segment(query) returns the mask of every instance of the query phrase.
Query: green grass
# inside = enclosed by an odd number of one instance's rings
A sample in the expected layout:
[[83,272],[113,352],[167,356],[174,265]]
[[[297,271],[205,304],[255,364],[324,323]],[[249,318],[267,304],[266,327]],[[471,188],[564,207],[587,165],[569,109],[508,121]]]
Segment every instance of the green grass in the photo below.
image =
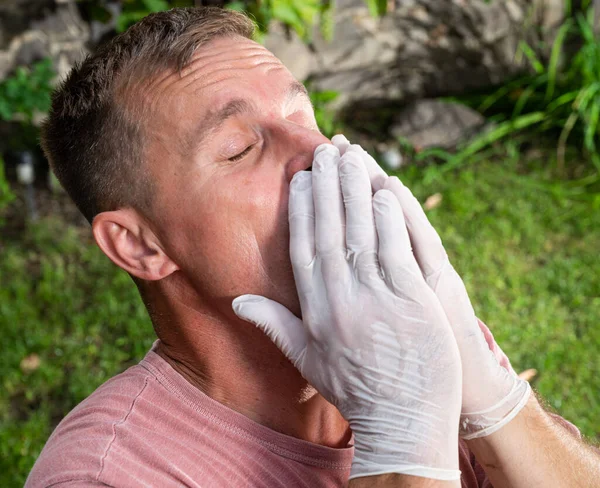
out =
[[[457,270],[463,276],[479,316],[488,324],[517,369],[536,368],[539,372],[532,385],[564,416],[576,424],[588,436],[597,439],[600,434],[600,328],[596,327],[600,311],[600,261],[596,258],[600,247],[600,213],[597,199],[590,193],[573,194],[572,184],[555,179],[539,164],[530,164],[526,171],[514,153],[513,158],[483,162],[443,173],[436,169],[411,167],[399,174],[421,200],[438,191],[444,196],[441,205],[428,213],[441,235]],[[66,413],[104,381],[139,360],[154,340],[151,326],[133,283],[93,246],[86,231],[76,230],[57,220],[46,220],[30,228],[18,242],[0,242],[0,328],[3,332],[3,353],[0,357],[0,487],[20,486],[54,426]],[[19,365],[24,357],[39,354],[39,368],[25,373]]]
[[427,214],[441,235],[451,260],[467,286],[477,314],[490,328],[517,371],[535,367],[539,373],[531,383],[553,408],[580,428],[584,434],[596,441],[600,439],[600,330],[597,326],[600,315],[600,262],[597,255],[600,248],[600,215],[597,198],[562,197],[559,190],[570,191],[566,184],[548,177],[549,170],[533,169],[526,175],[519,175],[506,164],[486,162],[457,172],[446,173],[436,183],[424,184],[422,170],[413,169],[400,175],[422,201],[431,193],[438,192],[444,196],[441,205]]
[[[0,244],[0,329],[3,333],[3,353],[0,358],[0,487],[22,486],[26,476],[45,441],[58,421],[71,409],[111,376],[139,360],[153,341],[152,327],[134,285],[125,273],[116,269],[80,231],[56,220],[46,220],[30,228],[22,241]],[[40,359],[40,366],[32,372],[24,372],[20,366],[22,359],[36,353]]]

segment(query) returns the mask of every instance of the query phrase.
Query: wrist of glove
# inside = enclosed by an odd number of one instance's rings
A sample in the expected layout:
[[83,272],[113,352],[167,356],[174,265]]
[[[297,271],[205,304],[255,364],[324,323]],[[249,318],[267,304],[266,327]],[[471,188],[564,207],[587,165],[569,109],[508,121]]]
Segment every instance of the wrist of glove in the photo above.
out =
[[460,351],[463,368],[463,395],[459,430],[460,436],[467,440],[487,436],[499,430],[517,415],[528,401],[531,391],[529,383],[519,378],[512,369],[504,368],[490,348],[473,310],[463,282],[450,263],[444,252],[441,268],[426,276],[426,281],[442,303],[450,322],[454,324],[453,331]]
[[[354,456],[349,479],[367,476],[372,476],[389,473],[398,473],[440,480],[459,480],[461,472],[458,468],[458,447],[456,429],[451,427],[428,435],[414,435],[414,427],[404,422],[399,423],[391,421],[387,424],[380,418],[374,424],[360,418],[356,418],[349,421],[354,435]],[[431,426],[420,426],[427,429]],[[381,413],[385,415],[384,408]]]
[[484,437],[492,434],[502,428],[508,423],[523,409],[530,397],[531,393],[531,388],[528,382],[516,377],[509,391],[501,397],[498,402],[482,410],[476,411],[462,411],[460,417],[460,425],[459,432],[462,437],[467,440]]

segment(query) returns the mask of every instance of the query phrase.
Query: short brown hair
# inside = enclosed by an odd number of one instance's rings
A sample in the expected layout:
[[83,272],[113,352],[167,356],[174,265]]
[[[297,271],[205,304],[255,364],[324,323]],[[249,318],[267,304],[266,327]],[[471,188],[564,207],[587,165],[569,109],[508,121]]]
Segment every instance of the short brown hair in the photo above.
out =
[[240,36],[252,39],[255,24],[241,13],[214,7],[174,9],[149,15],[109,42],[74,68],[54,94],[50,113],[42,129],[42,146],[56,176],[89,222],[100,212],[126,207],[148,210],[150,206],[149,181],[143,168],[144,152],[143,121],[129,110],[120,95],[128,92],[128,83],[143,76],[154,76],[166,70],[181,70],[189,61],[197,48],[215,38],[223,36]]

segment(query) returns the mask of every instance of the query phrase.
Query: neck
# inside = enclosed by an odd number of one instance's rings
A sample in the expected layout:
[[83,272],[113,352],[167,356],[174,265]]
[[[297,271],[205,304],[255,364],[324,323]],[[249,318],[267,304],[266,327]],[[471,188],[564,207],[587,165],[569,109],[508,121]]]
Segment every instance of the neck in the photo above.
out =
[[[209,314],[201,305],[192,307],[179,301],[167,301],[155,295],[151,314],[160,341],[157,353],[189,382],[210,397],[256,422],[286,435],[329,447],[346,447],[350,439],[350,429],[335,407],[314,390],[268,338],[254,326],[237,318],[233,313],[217,313],[214,299]],[[231,310],[230,303],[223,305],[222,310]]]

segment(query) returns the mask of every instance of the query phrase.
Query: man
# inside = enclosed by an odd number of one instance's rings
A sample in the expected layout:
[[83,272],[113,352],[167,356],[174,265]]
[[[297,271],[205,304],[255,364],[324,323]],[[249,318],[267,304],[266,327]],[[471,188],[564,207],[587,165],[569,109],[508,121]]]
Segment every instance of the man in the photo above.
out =
[[[302,315],[309,326],[311,301],[304,290],[301,307],[290,258],[290,232],[302,243],[311,230],[287,226],[291,178],[311,168],[316,147],[328,163],[316,159],[315,185],[328,181],[330,190],[319,194],[334,216],[342,213],[339,178],[348,143],[338,138],[336,148],[319,133],[306,91],[271,53],[252,41],[252,24],[241,14],[209,8],[172,10],[147,17],[78,66],[55,95],[43,142],[54,172],[91,224],[95,240],[110,259],[133,277],[148,308],[159,340],[141,363],[105,383],[65,418],[49,439],[26,483],[30,487],[143,486],[345,486],[352,472],[351,486],[456,486],[459,467],[463,486],[482,486],[489,481],[462,441],[458,451],[458,419],[470,388],[470,405],[479,401],[477,387],[487,380],[480,372],[466,366],[456,318],[435,289],[438,285],[417,277],[423,331],[437,330],[444,339],[420,359],[415,351],[427,348],[422,335],[415,336],[416,350],[403,343],[388,350],[391,360],[373,368],[375,357],[365,353],[354,368],[312,371],[292,353],[298,345],[285,334],[277,342],[275,330],[285,331],[270,308],[255,308],[249,298],[233,299],[249,293],[269,298],[287,309],[283,322]],[[468,443],[490,480],[509,485],[590,486],[599,461],[586,446],[543,412],[526,386],[493,360],[485,342],[486,365],[493,369],[492,385],[510,386],[510,391],[500,393],[500,413],[490,420],[462,410],[461,434],[487,434]],[[424,410],[410,410],[420,421],[416,422],[398,404],[415,393],[397,394],[407,375],[379,386],[362,377],[362,368],[384,378],[388,364],[404,364],[409,356],[415,365],[431,366],[435,351],[445,367],[444,385],[435,374],[424,375],[425,389],[437,384],[432,400],[420,395]],[[357,149],[376,189],[388,187],[403,207],[382,211],[390,222],[402,222],[403,211],[413,240],[424,226],[411,223],[406,194],[372,166],[373,162]],[[392,438],[375,436],[373,412],[381,413],[369,399],[387,406],[386,413],[410,431]],[[415,429],[434,405],[446,431],[437,429],[442,448],[420,438]],[[340,401],[359,379],[381,396],[367,396],[349,406]],[[372,305],[391,303],[406,290],[402,285],[392,295],[383,291],[372,296]],[[315,214],[315,225],[331,222],[331,235],[339,237],[344,225],[340,218],[330,220]],[[384,318],[393,331],[410,323],[393,309]],[[361,209],[371,205],[370,183],[363,167]],[[319,338],[323,352],[340,343],[336,334],[324,333]],[[407,250],[405,234],[390,240],[395,248]],[[286,354],[327,397],[317,394]],[[382,345],[376,335],[361,336],[377,350]],[[410,438],[415,452],[406,455],[399,446]],[[323,378],[336,378],[341,388],[329,390]],[[353,462],[354,448],[348,421],[354,427],[357,455]],[[337,314],[320,319],[344,325]],[[365,182],[369,188],[369,201],[364,203]],[[323,359],[315,351],[313,365]],[[501,426],[492,434],[485,426]],[[499,391],[481,397],[486,401]]]

